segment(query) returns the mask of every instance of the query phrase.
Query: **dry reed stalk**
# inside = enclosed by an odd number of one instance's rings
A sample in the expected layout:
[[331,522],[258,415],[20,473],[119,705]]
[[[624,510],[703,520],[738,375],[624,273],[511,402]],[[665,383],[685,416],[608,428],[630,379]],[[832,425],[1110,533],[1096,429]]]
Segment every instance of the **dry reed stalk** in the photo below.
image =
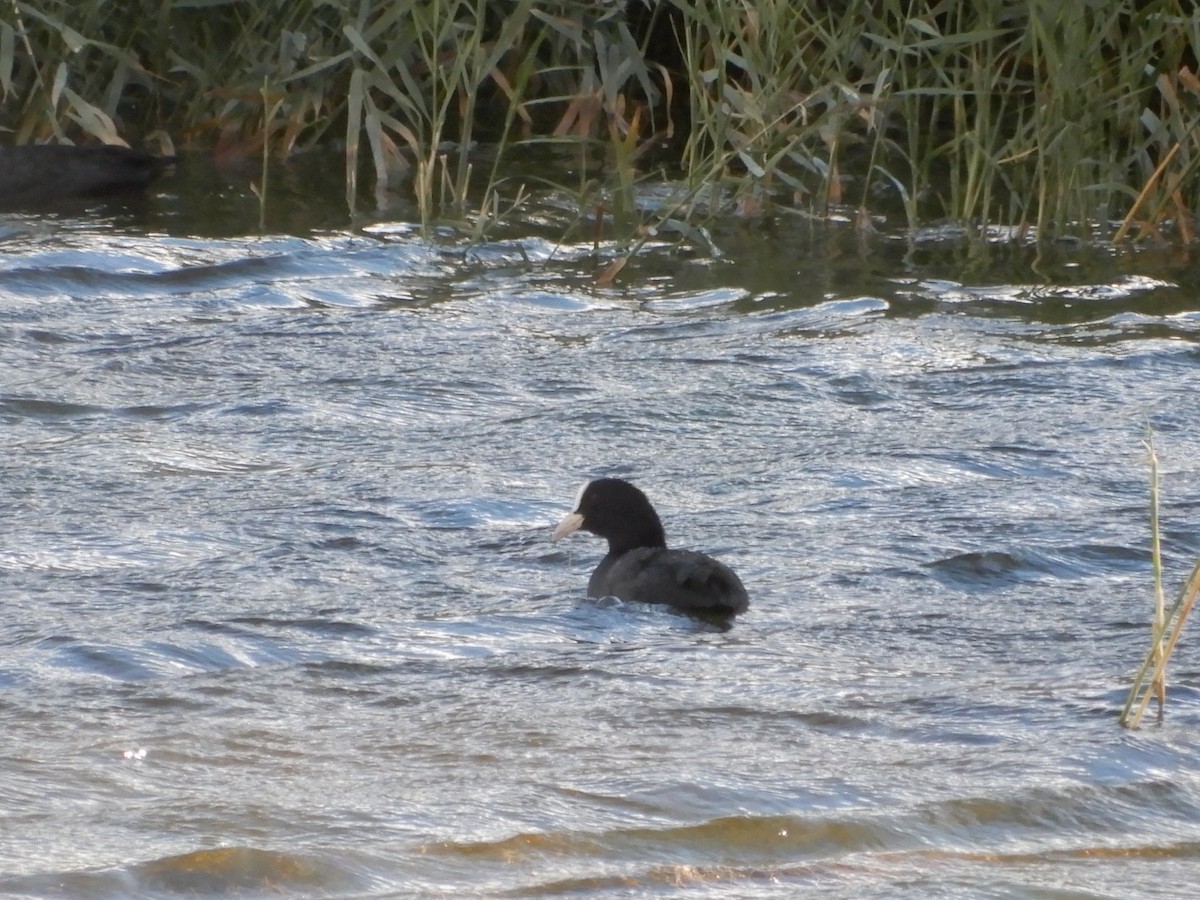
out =
[[1151,532],[1152,563],[1155,583],[1155,615],[1152,630],[1152,642],[1145,659],[1134,678],[1132,687],[1119,719],[1121,725],[1133,729],[1140,727],[1141,721],[1152,697],[1158,698],[1158,722],[1162,721],[1165,705],[1165,671],[1167,663],[1200,591],[1200,562],[1197,563],[1170,611],[1166,611],[1162,583],[1162,570],[1159,519],[1159,477],[1157,457],[1151,436],[1146,442],[1149,453],[1151,473]]
[[[1181,144],[1176,142],[1146,181],[1113,238],[1113,242],[1119,242],[1124,239],[1147,198],[1157,185],[1162,175],[1180,148]],[[1153,450],[1151,446],[1152,462],[1153,460]]]

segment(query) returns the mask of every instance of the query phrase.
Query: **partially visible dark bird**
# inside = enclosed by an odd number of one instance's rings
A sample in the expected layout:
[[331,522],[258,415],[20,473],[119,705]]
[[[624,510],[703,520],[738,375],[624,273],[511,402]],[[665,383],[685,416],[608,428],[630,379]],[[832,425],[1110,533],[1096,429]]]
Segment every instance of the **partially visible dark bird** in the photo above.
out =
[[615,596],[623,600],[665,604],[693,615],[728,617],[744,612],[748,607],[748,595],[740,579],[727,565],[699,552],[667,548],[662,523],[646,495],[631,483],[616,478],[601,478],[588,483],[582,488],[573,510],[553,531],[551,538],[556,541],[578,530],[588,531],[608,540],[607,554],[590,577],[588,588],[589,595],[595,597]]
[[80,146],[45,144],[0,146],[0,205],[8,208],[39,205],[74,197],[104,196],[143,190],[170,165],[175,162],[175,157],[162,157],[120,146]]

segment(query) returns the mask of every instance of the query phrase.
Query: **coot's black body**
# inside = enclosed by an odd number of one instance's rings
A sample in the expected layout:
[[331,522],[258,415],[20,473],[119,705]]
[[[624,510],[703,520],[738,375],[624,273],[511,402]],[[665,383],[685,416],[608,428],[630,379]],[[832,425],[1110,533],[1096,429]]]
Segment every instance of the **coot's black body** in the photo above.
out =
[[46,145],[0,146],[0,205],[10,208],[43,204],[74,197],[101,196],[143,190],[175,160],[119,146]]
[[749,598],[738,576],[727,565],[696,551],[668,549],[661,521],[644,493],[628,482],[613,477],[590,481],[581,491],[574,510],[553,530],[552,539],[557,540],[579,530],[589,531],[608,540],[609,550],[589,580],[588,594],[595,597],[615,596],[623,600],[665,604],[692,614],[711,616],[732,616],[746,611]]

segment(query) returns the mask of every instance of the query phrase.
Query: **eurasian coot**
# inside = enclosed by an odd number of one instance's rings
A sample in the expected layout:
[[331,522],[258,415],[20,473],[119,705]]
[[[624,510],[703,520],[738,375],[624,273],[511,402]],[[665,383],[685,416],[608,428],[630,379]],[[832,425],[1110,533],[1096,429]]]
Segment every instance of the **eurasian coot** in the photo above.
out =
[[175,161],[173,157],[162,157],[120,146],[79,146],[46,144],[40,145],[0,146],[0,205],[11,207],[45,204],[73,197],[106,195],[143,189]]
[[594,597],[615,596],[623,600],[666,604],[691,614],[714,616],[734,616],[748,608],[748,595],[738,576],[727,566],[708,556],[695,551],[667,549],[663,525],[644,492],[628,482],[615,478],[601,478],[587,483],[580,492],[573,511],[554,529],[551,538],[556,541],[578,530],[588,531],[608,540],[609,551],[589,579],[588,594]]

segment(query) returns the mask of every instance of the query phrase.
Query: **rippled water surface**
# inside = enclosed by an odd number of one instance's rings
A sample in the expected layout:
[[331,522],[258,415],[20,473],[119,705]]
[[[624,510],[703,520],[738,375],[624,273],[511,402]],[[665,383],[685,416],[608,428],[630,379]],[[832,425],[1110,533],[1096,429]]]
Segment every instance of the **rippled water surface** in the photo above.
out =
[[[0,749],[0,893],[13,896],[620,896],[1189,897],[1200,862],[1200,667],[1189,631],[1174,655],[1166,723],[1130,733],[1114,721],[1147,643],[1151,590],[1144,435],[1153,426],[1162,462],[1168,585],[1177,586],[1199,554],[1200,272],[1188,259],[1059,251],[1048,261],[1002,249],[990,264],[881,235],[871,248],[756,226],[725,236],[725,259],[691,259],[651,246],[610,290],[593,286],[590,247],[558,247],[526,235],[470,247],[386,221],[358,230],[199,237],[168,189],[149,218],[4,216],[0,223]],[[747,582],[753,606],[728,631],[658,608],[586,599],[586,578],[604,550],[590,535],[551,545],[547,535],[588,475],[628,476],[655,500],[673,543],[718,554]]]

